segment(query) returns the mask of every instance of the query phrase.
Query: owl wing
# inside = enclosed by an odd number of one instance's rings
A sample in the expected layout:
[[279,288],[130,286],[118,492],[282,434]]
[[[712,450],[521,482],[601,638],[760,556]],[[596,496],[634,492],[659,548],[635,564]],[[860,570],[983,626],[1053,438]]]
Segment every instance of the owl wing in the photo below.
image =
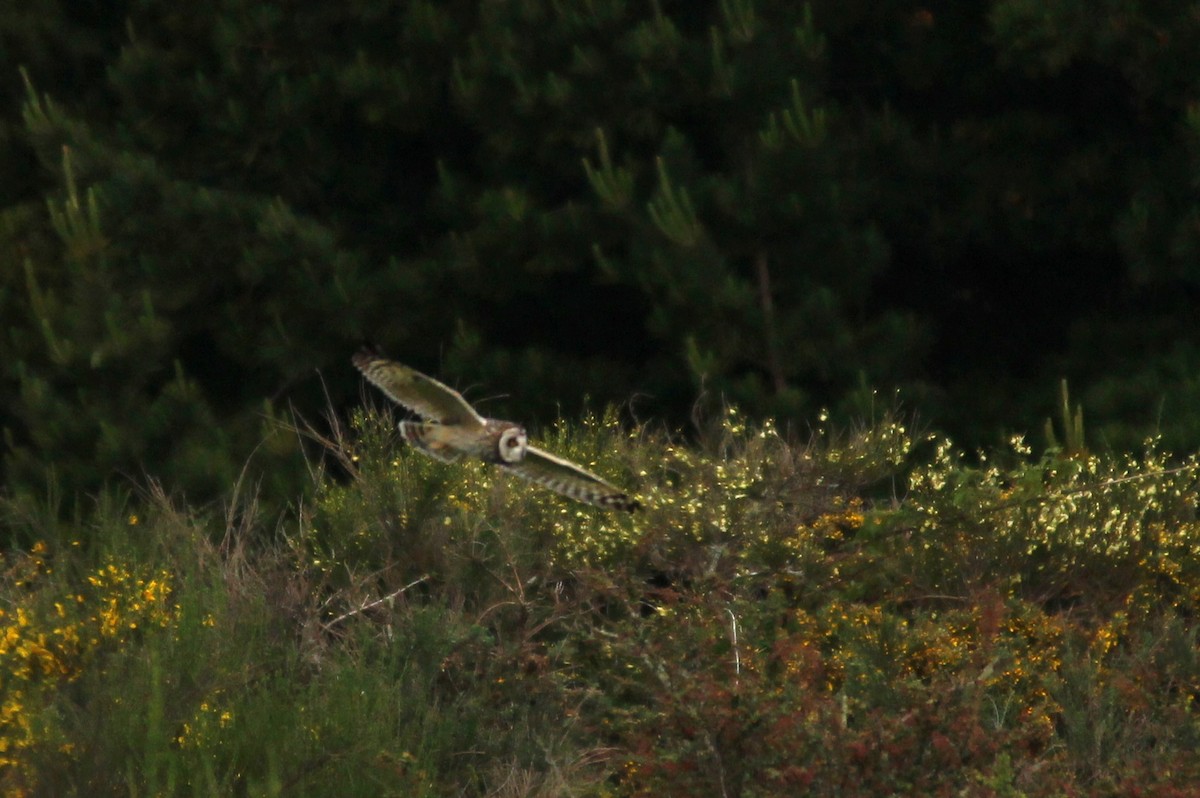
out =
[[516,475],[575,500],[608,509],[618,509],[632,512],[640,507],[639,503],[606,481],[571,462],[530,446],[520,462],[500,465]]
[[364,350],[353,356],[352,361],[368,380],[384,392],[390,399],[428,420],[444,424],[483,428],[485,421],[460,394],[442,383],[407,366]]

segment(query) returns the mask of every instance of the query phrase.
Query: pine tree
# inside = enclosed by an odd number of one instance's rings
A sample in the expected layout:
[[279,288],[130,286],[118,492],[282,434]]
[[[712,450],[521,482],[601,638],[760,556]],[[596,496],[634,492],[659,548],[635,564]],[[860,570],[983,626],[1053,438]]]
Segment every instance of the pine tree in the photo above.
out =
[[291,403],[316,418],[329,398],[342,410],[359,399],[347,356],[364,338],[460,387],[511,393],[487,410],[535,421],[640,393],[638,412],[684,419],[700,393],[802,423],[823,406],[857,409],[865,388],[903,386],[925,415],[974,441],[1044,418],[1056,380],[1067,375],[1098,437],[1136,440],[1164,398],[1179,441],[1195,441],[1198,342],[1194,326],[1199,27],[1186,8],[1144,0],[1082,14],[1072,2],[802,4],[747,0],[686,2],[352,2],[290,9],[235,0],[180,11],[154,2],[97,8],[40,1],[0,22],[0,309],[9,330],[0,344],[0,426],[5,432],[3,479],[8,489],[45,486],[48,465],[70,492],[147,472],[204,496],[231,480],[264,437],[263,421]]
[[[531,280],[553,275],[563,288],[549,302],[570,307],[615,351],[643,355],[640,386],[669,407],[689,406],[700,389],[762,411],[795,413],[835,399],[860,381],[901,382],[922,348],[921,326],[908,314],[870,305],[871,282],[888,264],[887,246],[869,216],[870,183],[850,158],[851,142],[826,105],[826,44],[807,5],[731,2],[667,9],[665,3],[632,8],[613,1],[574,6],[528,3],[482,20],[475,48],[459,66],[458,98],[481,123],[485,152],[496,154],[478,169],[495,187],[460,241],[462,268],[470,270],[481,300],[520,301],[521,291],[509,276],[487,270],[495,262],[519,263]],[[496,321],[468,340],[502,338],[506,320],[500,312],[471,314]],[[568,299],[571,294],[594,296],[590,309]],[[628,306],[639,307],[641,319],[627,320]]]

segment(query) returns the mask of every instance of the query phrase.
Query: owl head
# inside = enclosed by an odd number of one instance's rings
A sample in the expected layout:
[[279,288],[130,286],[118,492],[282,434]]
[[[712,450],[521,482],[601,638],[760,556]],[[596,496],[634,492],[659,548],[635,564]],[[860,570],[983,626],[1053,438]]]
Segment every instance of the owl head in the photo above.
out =
[[518,425],[512,425],[503,430],[497,440],[497,455],[499,463],[520,463],[525,457],[528,446],[527,434],[524,428]]

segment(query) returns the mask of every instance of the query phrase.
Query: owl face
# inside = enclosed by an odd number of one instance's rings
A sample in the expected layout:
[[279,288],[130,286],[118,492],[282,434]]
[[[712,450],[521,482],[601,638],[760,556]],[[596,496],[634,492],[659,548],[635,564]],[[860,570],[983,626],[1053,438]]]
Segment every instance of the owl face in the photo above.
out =
[[528,447],[528,440],[526,432],[522,426],[512,425],[503,430],[497,440],[496,454],[500,463],[512,464],[521,462],[525,457]]

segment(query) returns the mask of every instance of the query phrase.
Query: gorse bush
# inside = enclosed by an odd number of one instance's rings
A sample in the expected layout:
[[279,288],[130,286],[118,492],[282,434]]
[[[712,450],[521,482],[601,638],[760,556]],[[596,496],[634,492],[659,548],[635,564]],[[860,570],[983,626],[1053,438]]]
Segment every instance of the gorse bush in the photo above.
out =
[[[131,645],[142,630],[171,629],[177,625],[177,608],[171,604],[172,576],[168,571],[139,575],[111,560],[87,574],[78,586],[78,592],[56,595],[53,602],[21,602],[10,608],[0,608],[0,671],[5,674],[4,704],[0,707],[0,736],[4,749],[0,767],[22,768],[29,749],[62,740],[63,751],[70,751],[73,745],[65,729],[53,722],[51,713],[40,713],[58,687],[78,681],[97,658],[112,650]],[[15,553],[3,563],[6,588],[12,591],[28,590],[46,596],[55,594],[42,588],[53,572],[45,542],[38,542],[27,554]]]
[[74,522],[98,533],[79,537],[56,509],[32,514],[25,503],[5,507],[17,538],[39,542],[4,556],[1,606],[0,787],[13,795],[727,795],[1194,795],[1199,781],[1200,697],[1200,540],[1194,496],[1196,461],[1176,461],[1151,446],[1139,457],[1051,451],[1038,458],[1017,438],[1005,451],[968,457],[943,438],[915,436],[895,414],[841,436],[819,425],[802,444],[773,424],[753,425],[730,409],[687,442],[660,429],[622,427],[609,412],[533,436],[545,449],[576,460],[639,496],[644,511],[618,515],[579,505],[481,464],[434,462],[400,443],[392,419],[366,411],[335,431],[308,498],[274,530],[251,502],[231,500],[225,513],[185,511],[160,493],[104,502]]
[[[1140,456],[1102,456],[1084,453],[1066,458],[1053,451],[1032,464],[1017,460],[1031,453],[1021,438],[1013,438],[1008,467],[986,462],[969,467],[947,441],[941,442],[931,462],[914,469],[904,510],[894,518],[911,515],[912,525],[905,533],[941,543],[932,557],[919,557],[908,565],[912,580],[926,590],[958,592],[1005,578],[1005,588],[1043,603],[1052,601],[1069,602],[1089,592],[1093,601],[1099,596],[1122,596],[1145,589],[1189,612],[1196,608],[1197,553],[1196,484],[1200,464],[1193,455],[1183,465],[1171,467],[1169,455],[1150,447]],[[902,546],[893,562],[902,563],[908,549]],[[950,555],[944,566],[935,558]]]

